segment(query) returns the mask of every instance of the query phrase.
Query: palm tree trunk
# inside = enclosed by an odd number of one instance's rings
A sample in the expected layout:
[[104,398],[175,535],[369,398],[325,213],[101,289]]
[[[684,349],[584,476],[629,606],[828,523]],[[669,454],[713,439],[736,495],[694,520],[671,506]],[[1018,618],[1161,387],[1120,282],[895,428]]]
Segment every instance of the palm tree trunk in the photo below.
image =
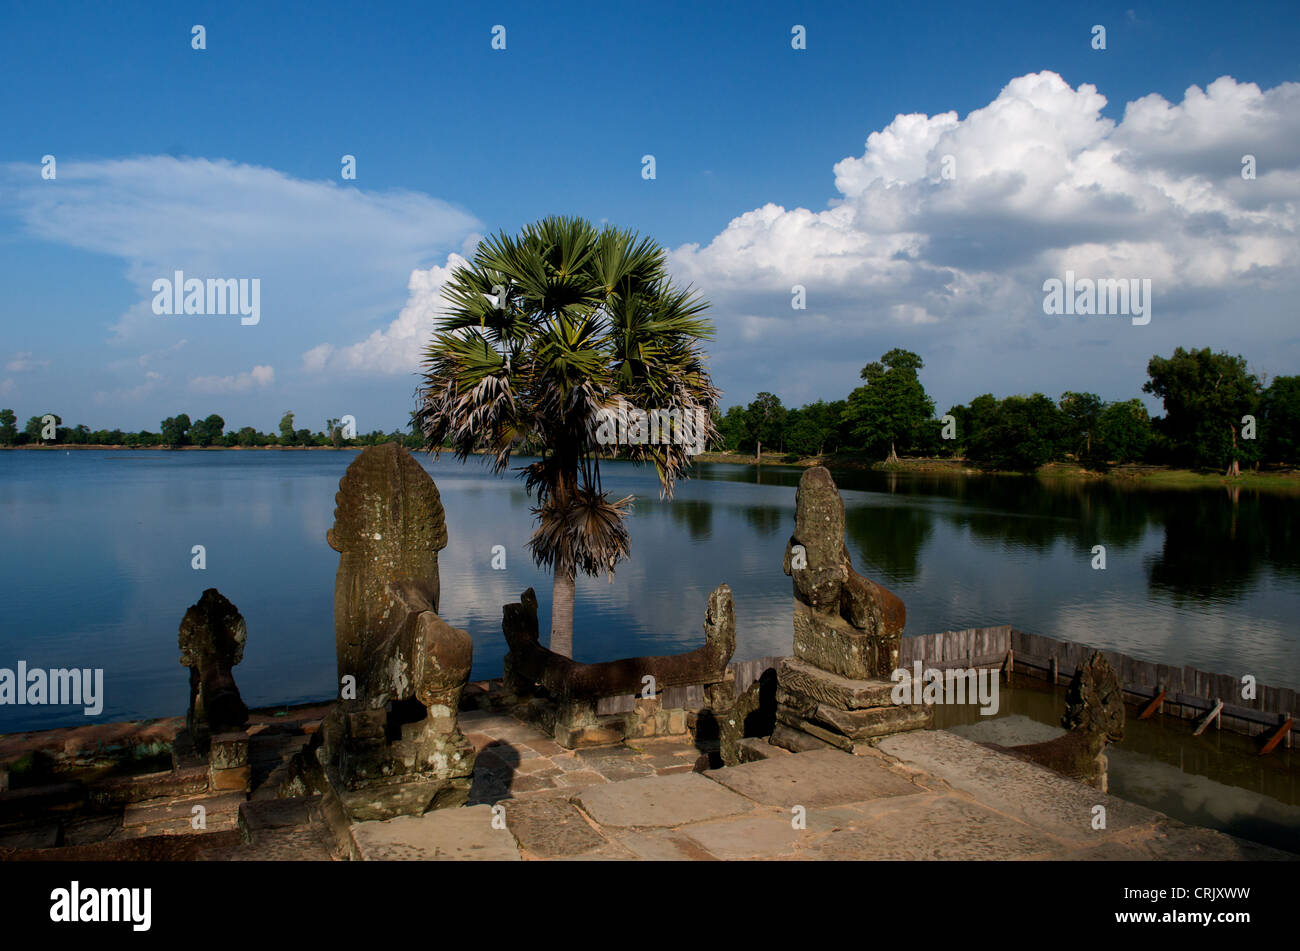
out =
[[565,657],[572,657],[574,597],[575,593],[575,573],[572,566],[564,566],[557,564],[554,570],[552,600],[552,625],[549,646],[550,650]]

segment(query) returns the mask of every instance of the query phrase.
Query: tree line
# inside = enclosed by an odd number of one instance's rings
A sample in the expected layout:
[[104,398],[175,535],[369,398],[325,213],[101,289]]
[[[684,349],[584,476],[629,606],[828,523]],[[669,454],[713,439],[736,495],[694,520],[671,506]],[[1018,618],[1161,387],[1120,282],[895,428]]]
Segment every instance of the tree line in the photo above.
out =
[[[1235,472],[1243,466],[1300,464],[1300,376],[1278,376],[1270,382],[1250,372],[1244,356],[1178,347],[1170,357],[1152,356],[1142,391],[1161,399],[1165,414],[1152,418],[1140,398],[1109,402],[1094,393],[1067,391],[1055,400],[1041,393],[998,398],[987,392],[936,417],[935,406],[918,377],[924,361],[914,352],[895,348],[861,370],[862,384],[842,400],[814,402],[788,409],[776,395],[762,391],[747,405],[713,413],[718,437],[708,445],[712,450],[775,455],[788,461],[815,456],[851,454],[889,461],[902,455],[961,458],[996,469],[1029,472],[1050,461],[1074,461],[1093,468],[1130,462]],[[338,419],[327,419],[319,432],[295,427],[295,413],[284,412],[277,433],[263,433],[249,426],[227,431],[224,419],[216,413],[194,421],[185,413],[162,420],[158,431],[91,430],[84,425],[66,428],[58,414],[33,415],[20,430],[13,409],[0,409],[0,446],[48,443],[142,447],[366,446],[394,440],[415,450],[425,442],[417,431],[373,432],[348,438]],[[54,438],[45,438],[47,415],[55,418]]]
[[[159,431],[90,430],[85,424],[66,428],[59,414],[49,413],[30,417],[21,431],[17,426],[17,417],[12,409],[0,409],[0,445],[9,446],[56,443],[70,445],[179,448],[187,446],[204,447],[248,448],[274,446],[308,447],[313,446],[364,446],[396,441],[412,448],[420,447],[424,440],[413,433],[375,431],[348,437],[340,419],[326,419],[324,429],[315,432],[305,428],[295,429],[295,413],[287,411],[282,415],[277,433],[263,433],[249,426],[227,430],[225,420],[217,414],[194,420],[184,413],[161,420]],[[47,417],[53,418],[53,433],[47,421]]]
[[842,400],[815,402],[789,409],[773,393],[761,392],[746,406],[732,406],[714,419],[724,451],[770,452],[787,459],[849,452],[887,461],[902,455],[959,457],[995,469],[1029,472],[1050,461],[1074,461],[1093,468],[1136,462],[1238,473],[1241,466],[1300,463],[1300,376],[1281,376],[1270,381],[1250,372],[1244,356],[1179,347],[1170,357],[1152,356],[1141,391],[1160,398],[1165,414],[1152,418],[1140,399],[1107,402],[1095,393],[1067,391],[1055,400],[1041,393],[1004,397],[983,394],[939,417],[917,374],[925,366],[917,353],[893,349],[861,370],[863,383]]

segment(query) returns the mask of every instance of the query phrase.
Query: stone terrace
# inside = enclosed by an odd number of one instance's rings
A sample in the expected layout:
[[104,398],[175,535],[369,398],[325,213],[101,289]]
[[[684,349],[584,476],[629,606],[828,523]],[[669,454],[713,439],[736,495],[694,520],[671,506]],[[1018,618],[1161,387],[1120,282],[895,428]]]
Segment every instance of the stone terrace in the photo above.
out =
[[[944,731],[916,731],[889,737],[855,755],[831,749],[792,754],[759,740],[743,741],[769,758],[723,769],[694,772],[704,752],[684,737],[637,740],[622,745],[566,751],[533,727],[505,714],[472,710],[461,713],[461,727],[479,752],[468,806],[389,820],[353,823],[346,849],[331,831],[319,796],[276,798],[276,774],[319,724],[324,707],[298,709],[291,718],[253,715],[255,757],[253,795],[175,792],[128,804],[118,814],[76,822],[58,834],[42,823],[0,832],[0,857],[14,859],[331,860],[353,852],[363,859],[474,860],[968,859],[1292,859],[1297,856],[1182,823]],[[189,821],[196,803],[208,810],[207,831],[196,834]],[[1106,808],[1106,829],[1093,830],[1093,809]],[[796,805],[804,807],[805,829],[792,826]],[[494,828],[494,805],[504,809],[505,827]]]
[[[617,747],[566,752],[533,728],[507,716],[469,712],[461,723],[480,753],[469,807],[352,826],[352,839],[361,858],[375,860],[545,860],[549,859],[692,860],[763,859],[829,860],[978,859],[1295,859],[1292,855],[1179,822],[946,732],[926,731],[896,735],[858,756],[833,749],[795,754],[761,744],[771,758],[724,769],[693,772],[701,751],[681,740],[648,740]],[[1106,829],[1093,829],[1094,806],[1106,807]],[[794,807],[803,806],[806,827],[794,828]],[[503,808],[505,829],[494,820],[493,805]]]

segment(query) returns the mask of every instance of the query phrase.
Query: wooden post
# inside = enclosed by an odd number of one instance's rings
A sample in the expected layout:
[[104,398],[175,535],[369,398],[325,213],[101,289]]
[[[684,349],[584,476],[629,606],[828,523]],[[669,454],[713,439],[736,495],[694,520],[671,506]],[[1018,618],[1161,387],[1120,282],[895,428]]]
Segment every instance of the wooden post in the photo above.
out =
[[1194,731],[1193,736],[1200,736],[1208,726],[1212,720],[1217,722],[1221,720],[1221,712],[1224,705],[1221,699],[1216,699],[1214,707],[1208,712],[1200,722]]
[[1006,657],[1004,664],[1004,671],[1007,681],[1009,682],[1014,671],[1014,650],[1009,648]]
[[1058,679],[1058,663],[1057,659],[1054,655],[1050,661],[1050,669],[1051,685],[1056,686]]

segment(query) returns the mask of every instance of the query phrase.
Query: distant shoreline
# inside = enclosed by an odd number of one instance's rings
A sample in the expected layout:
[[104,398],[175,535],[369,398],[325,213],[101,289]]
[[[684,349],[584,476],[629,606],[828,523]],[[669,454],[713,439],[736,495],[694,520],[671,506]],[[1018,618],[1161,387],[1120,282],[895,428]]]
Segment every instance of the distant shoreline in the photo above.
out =
[[[821,465],[833,471],[868,471],[942,475],[954,477],[975,476],[1028,476],[1057,481],[1105,481],[1117,484],[1159,488],[1203,488],[1216,486],[1300,492],[1300,470],[1286,469],[1259,471],[1243,470],[1240,476],[1232,479],[1217,471],[1204,472],[1160,466],[1125,464],[1102,471],[1088,469],[1075,463],[1048,463],[1031,474],[979,468],[960,458],[903,458],[890,463],[853,455],[842,457],[832,455],[801,458],[787,462],[779,454],[765,454],[762,465],[804,468]],[[758,466],[756,458],[749,454],[706,452],[694,457],[697,462]]]
[[[977,468],[961,458],[906,458],[890,463],[853,455],[838,457],[834,455],[806,457],[790,461],[774,453],[765,455],[762,466],[804,468],[822,465],[834,471],[868,471],[942,475],[954,477],[1028,475],[1051,480],[1098,481],[1157,488],[1201,488],[1219,486],[1300,493],[1300,470],[1290,469],[1257,471],[1244,470],[1238,478],[1230,478],[1218,472],[1205,472],[1148,465],[1121,465],[1104,471],[1090,470],[1073,463],[1048,463],[1034,473],[1020,473]],[[70,451],[74,450],[184,452],[261,451],[300,452],[308,451],[359,452],[367,446],[186,446],[178,447],[56,443],[0,446],[0,451]],[[744,453],[705,452],[692,457],[695,462],[742,465],[759,468],[756,456]]]

